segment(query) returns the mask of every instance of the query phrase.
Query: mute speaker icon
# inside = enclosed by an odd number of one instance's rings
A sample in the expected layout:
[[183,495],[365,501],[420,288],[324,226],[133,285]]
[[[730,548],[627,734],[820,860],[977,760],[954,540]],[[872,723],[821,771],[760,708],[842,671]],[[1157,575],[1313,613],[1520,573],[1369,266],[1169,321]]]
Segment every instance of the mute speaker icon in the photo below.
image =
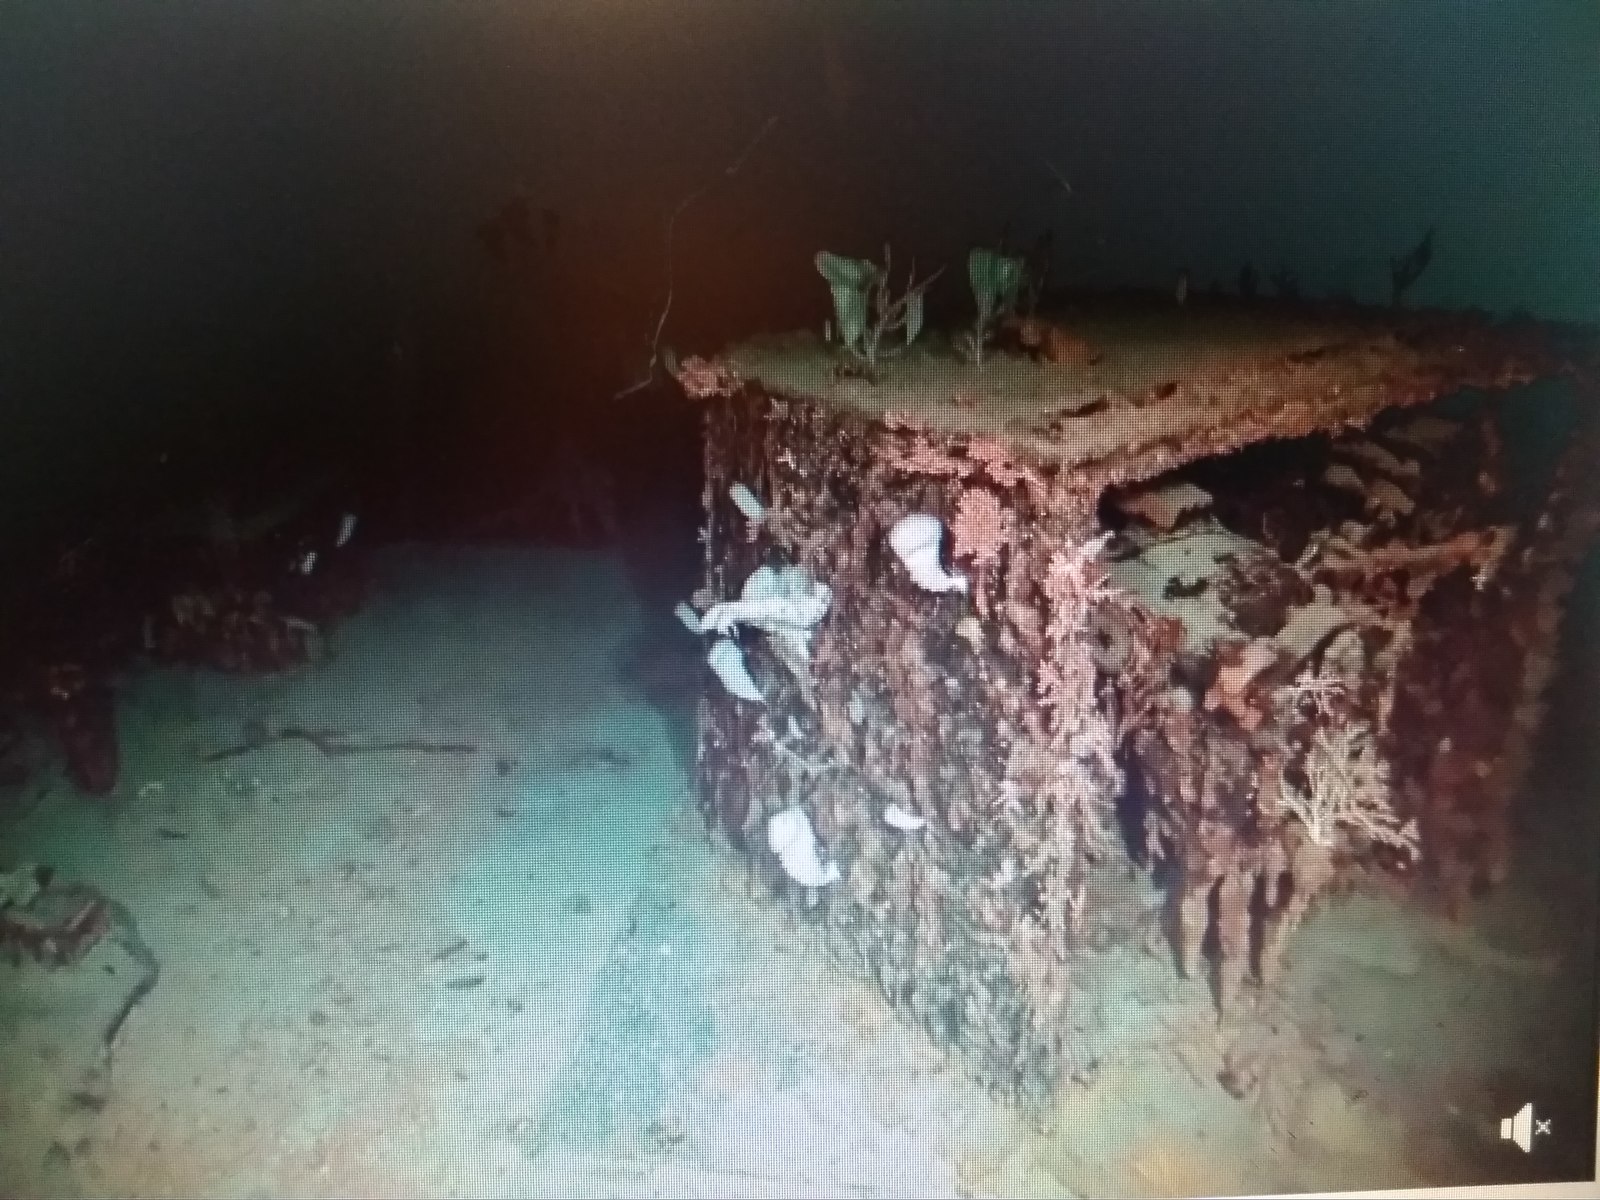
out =
[[[1500,1119],[1500,1138],[1514,1143],[1525,1153],[1530,1152],[1536,1124],[1532,1102],[1524,1104],[1520,1110],[1511,1117]],[[1538,1121],[1537,1126],[1540,1133],[1548,1132],[1549,1121]]]

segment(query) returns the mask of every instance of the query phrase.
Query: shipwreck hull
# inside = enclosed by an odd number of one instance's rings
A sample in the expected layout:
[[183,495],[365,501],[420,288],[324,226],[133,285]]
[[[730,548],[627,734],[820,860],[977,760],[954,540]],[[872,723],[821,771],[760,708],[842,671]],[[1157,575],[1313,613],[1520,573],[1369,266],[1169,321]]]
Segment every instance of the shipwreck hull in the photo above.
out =
[[[705,413],[706,576],[695,609],[733,600],[758,568],[797,568],[832,592],[805,654],[749,626],[733,632],[762,700],[737,698],[714,683],[700,708],[699,802],[773,892],[819,929],[838,961],[871,981],[995,1087],[1026,1101],[1046,1100],[1073,1065],[1073,977],[1089,942],[1099,879],[1131,867],[1171,867],[1170,932],[1181,970],[1209,978],[1224,1008],[1277,971],[1290,935],[1319,895],[1373,869],[1459,897],[1505,873],[1510,806],[1530,748],[1571,573],[1594,529],[1592,392],[1579,404],[1587,430],[1545,480],[1507,487],[1502,426],[1521,397],[1506,390],[1552,375],[1591,377],[1588,352],[1558,351],[1550,330],[1453,320],[1303,319],[1188,313],[1113,313],[1071,324],[1097,351],[1066,366],[1003,356],[977,367],[928,347],[864,380],[829,348],[802,337],[736,347],[717,361],[688,360],[679,381]],[[916,513],[944,523],[943,563],[966,587],[925,591],[890,545],[889,530]],[[767,821],[794,807],[805,813],[838,881],[806,888],[768,848]],[[760,500],[761,512],[735,501],[736,484]]]

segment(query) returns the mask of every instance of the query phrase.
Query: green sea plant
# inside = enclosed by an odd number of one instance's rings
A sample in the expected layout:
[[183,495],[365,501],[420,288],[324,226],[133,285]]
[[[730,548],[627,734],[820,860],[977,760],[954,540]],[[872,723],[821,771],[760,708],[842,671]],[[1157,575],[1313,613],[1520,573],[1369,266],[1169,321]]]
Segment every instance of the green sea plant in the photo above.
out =
[[836,336],[847,352],[874,368],[880,358],[914,344],[923,327],[925,293],[943,269],[918,282],[914,263],[903,290],[897,296],[891,287],[891,253],[886,245],[882,265],[866,259],[851,259],[825,251],[816,253],[815,267],[829,285],[834,307]]
[[968,255],[968,279],[977,308],[974,326],[969,335],[972,360],[981,365],[983,349],[992,336],[999,321],[1015,312],[1027,274],[1026,259],[976,247]]

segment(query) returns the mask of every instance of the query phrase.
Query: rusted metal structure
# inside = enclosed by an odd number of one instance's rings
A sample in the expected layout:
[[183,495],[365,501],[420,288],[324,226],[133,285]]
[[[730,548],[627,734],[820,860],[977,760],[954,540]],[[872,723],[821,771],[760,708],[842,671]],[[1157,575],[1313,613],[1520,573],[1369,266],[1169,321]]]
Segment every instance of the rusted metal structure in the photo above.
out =
[[[1172,881],[1169,930],[1180,968],[1210,978],[1224,1009],[1278,969],[1285,942],[1317,896],[1367,870],[1458,898],[1506,871],[1508,812],[1528,756],[1574,570],[1597,525],[1596,356],[1580,332],[1464,316],[1120,302],[1009,330],[1010,350],[974,365],[934,341],[865,374],[813,336],[761,339],[682,366],[678,380],[705,412],[705,584],[685,622],[715,635],[741,697],[713,684],[700,712],[699,781],[704,812],[845,962],[965,1056],[985,1079],[1026,1101],[1050,1096],[1070,1059],[1073,966],[1107,873],[1165,863]],[[1549,423],[1550,455],[1507,451],[1508,429]]]

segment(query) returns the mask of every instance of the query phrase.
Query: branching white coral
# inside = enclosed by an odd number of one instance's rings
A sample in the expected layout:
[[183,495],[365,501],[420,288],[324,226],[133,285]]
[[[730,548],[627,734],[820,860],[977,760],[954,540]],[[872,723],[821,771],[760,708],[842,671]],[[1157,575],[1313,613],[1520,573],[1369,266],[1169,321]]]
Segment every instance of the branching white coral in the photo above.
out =
[[1291,682],[1278,689],[1286,703],[1285,707],[1291,712],[1298,712],[1303,702],[1309,700],[1317,716],[1326,718],[1331,715],[1336,701],[1344,700],[1348,695],[1348,685],[1344,680],[1333,675],[1320,672],[1308,667]]
[[1096,669],[1086,649],[1087,617],[1093,607],[1117,596],[1117,590],[1108,584],[1099,557],[1111,535],[1104,534],[1054,552],[1044,585],[1052,609],[1046,632],[1050,649],[1040,664],[1034,687],[1048,715],[1036,752],[1046,761],[1037,764],[1041,790],[1039,800],[1054,822],[1054,843],[1066,862],[1079,853],[1103,852],[1115,839],[1108,801],[1120,785],[1120,772],[1115,761],[1115,739],[1096,701]]
[[1117,597],[1121,591],[1108,581],[1100,556],[1113,536],[1109,531],[1074,545],[1057,551],[1050,560],[1046,582],[1047,593],[1058,609],[1074,610],[1066,614],[1075,626],[1084,612]]
[[1381,757],[1366,724],[1352,724],[1333,729],[1321,729],[1314,737],[1304,763],[1306,787],[1301,790],[1285,779],[1281,791],[1283,806],[1303,823],[1312,842],[1321,847],[1331,847],[1336,831],[1341,827],[1371,841],[1387,845],[1414,859],[1420,849],[1416,821],[1401,822],[1392,807],[1390,775],[1387,762]]

